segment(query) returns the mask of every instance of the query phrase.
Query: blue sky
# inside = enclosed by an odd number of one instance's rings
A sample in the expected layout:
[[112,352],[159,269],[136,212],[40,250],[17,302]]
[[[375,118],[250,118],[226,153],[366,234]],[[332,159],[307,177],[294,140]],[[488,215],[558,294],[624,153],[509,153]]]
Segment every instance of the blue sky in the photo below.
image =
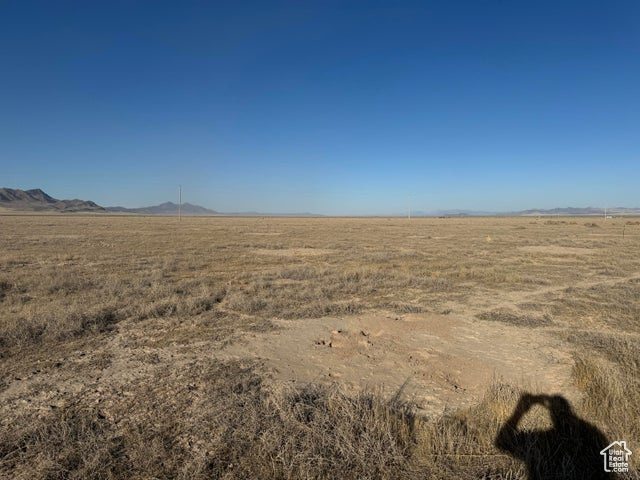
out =
[[563,206],[640,206],[640,1],[578,1],[263,2],[23,1],[0,3],[0,187],[41,188],[57,198],[88,198],[102,205],[142,206],[177,199],[178,184],[183,184],[184,200],[222,211],[311,212],[330,214],[391,214],[413,209],[431,210],[455,208],[496,211]]

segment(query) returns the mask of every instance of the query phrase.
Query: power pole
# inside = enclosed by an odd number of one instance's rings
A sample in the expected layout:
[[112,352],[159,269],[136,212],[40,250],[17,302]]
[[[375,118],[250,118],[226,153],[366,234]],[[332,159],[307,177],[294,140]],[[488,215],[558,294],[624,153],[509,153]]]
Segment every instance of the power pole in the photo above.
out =
[[179,221],[181,221],[181,210],[182,200],[181,185],[179,185]]

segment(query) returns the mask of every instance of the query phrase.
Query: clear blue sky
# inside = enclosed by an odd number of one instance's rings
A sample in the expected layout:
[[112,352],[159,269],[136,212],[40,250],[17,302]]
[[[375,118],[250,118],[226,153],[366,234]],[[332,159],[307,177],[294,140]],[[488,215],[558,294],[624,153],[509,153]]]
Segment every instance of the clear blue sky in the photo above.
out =
[[185,200],[222,211],[311,212],[330,214],[386,214],[406,211],[410,196],[414,210],[458,208],[494,211],[557,206],[640,206],[640,1],[555,1],[280,2],[42,1],[17,0],[0,2],[0,186],[43,189],[55,197],[91,199],[103,205],[141,206],[177,199],[177,184],[183,184]]

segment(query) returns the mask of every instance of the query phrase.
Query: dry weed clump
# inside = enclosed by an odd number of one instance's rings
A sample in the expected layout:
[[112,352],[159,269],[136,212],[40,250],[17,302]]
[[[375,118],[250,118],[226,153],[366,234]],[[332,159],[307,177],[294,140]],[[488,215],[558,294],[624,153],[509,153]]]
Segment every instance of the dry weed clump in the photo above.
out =
[[[0,345],[8,352],[35,344],[74,338],[80,336],[106,333],[114,330],[119,322],[125,320],[134,321],[171,316],[192,316],[211,310],[223,300],[226,290],[198,281],[181,280],[175,283],[167,281],[159,274],[132,281],[114,275],[83,274],[82,269],[53,271],[50,275],[22,282],[20,288],[6,288],[3,299],[6,317],[0,324]],[[35,301],[36,298],[49,301]]]
[[[501,427],[511,414],[519,399],[525,392],[510,385],[495,381],[487,390],[483,399],[477,406],[443,415],[434,421],[422,421],[417,429],[415,459],[422,467],[426,478],[446,479],[451,478],[511,478],[515,479],[526,478],[526,470],[522,464],[510,455],[495,448],[496,437]],[[525,418],[524,429],[542,429],[549,428],[549,413],[541,409],[536,409]]]
[[519,314],[514,312],[502,310],[495,310],[497,311],[484,312],[477,315],[477,318],[482,320],[495,321],[515,326],[535,328],[538,327],[544,327],[552,325],[553,321],[549,315],[537,316],[523,314]]
[[404,309],[420,311],[422,307],[401,302],[386,299],[386,292],[403,291],[409,289],[413,289],[422,293],[436,293],[448,289],[448,284],[445,280],[423,276],[412,277],[403,273],[398,273],[380,269],[364,269],[352,270],[338,267],[315,269],[308,266],[298,269],[288,268],[273,272],[245,274],[240,280],[229,285],[230,292],[225,300],[224,307],[239,312],[285,318],[318,317],[328,315],[353,314],[360,312],[365,308],[388,307],[393,308],[399,304],[405,303]]
[[600,419],[602,423],[609,426],[615,436],[640,441],[640,427],[635,410],[640,401],[640,341],[636,338],[622,338],[618,335],[586,332],[569,335],[569,340],[583,347],[579,352],[584,352],[592,349],[600,355],[587,355],[583,353],[576,353],[576,360],[574,371],[577,386],[585,392],[584,407],[592,417]]
[[36,419],[23,417],[16,420],[10,429],[3,429],[0,436],[0,476],[5,478],[56,479],[84,479],[88,478],[101,479],[125,478],[132,468],[124,449],[123,438],[117,434],[113,426],[96,411],[80,407],[68,407],[54,412],[48,416]]
[[586,288],[571,287],[563,291],[561,295],[557,295],[547,306],[552,316],[562,318],[579,328],[581,318],[588,317],[601,326],[614,325],[616,329],[620,329],[629,333],[640,333],[640,279],[634,278],[607,285],[596,285]]
[[264,443],[275,446],[268,449],[266,458],[277,458],[276,469],[264,469],[264,473],[276,478],[383,478],[408,476],[411,472],[409,461],[413,444],[413,428],[414,419],[411,406],[394,401],[385,400],[379,395],[364,392],[353,396],[348,396],[335,387],[309,386],[299,391],[282,392],[270,399],[267,408],[278,413],[276,419],[263,434]]
[[30,478],[162,478],[191,479],[230,478],[409,478],[416,473],[410,461],[414,440],[414,415],[411,406],[367,391],[350,397],[336,386],[310,385],[302,390],[288,389],[270,390],[263,387],[262,378],[250,368],[236,363],[215,365],[209,372],[198,368],[187,373],[208,379],[200,394],[194,393],[185,401],[166,397],[167,391],[181,387],[173,382],[179,381],[172,372],[165,372],[163,389],[158,384],[140,387],[134,400],[119,413],[130,413],[121,420],[108,419],[98,410],[78,410],[74,407],[66,407],[41,419],[19,419],[17,425],[0,440],[0,475],[21,473]]
[[7,292],[11,289],[12,285],[12,284],[7,281],[3,280],[0,280],[0,303],[6,296]]
[[3,324],[3,329],[0,335],[0,347],[7,349],[7,354],[11,351],[28,345],[45,341],[67,340],[82,335],[106,333],[112,330],[119,319],[117,311],[112,307],[91,307],[87,309],[70,309],[66,314],[56,315],[51,312],[38,312],[34,315],[25,317],[21,316],[13,318]]

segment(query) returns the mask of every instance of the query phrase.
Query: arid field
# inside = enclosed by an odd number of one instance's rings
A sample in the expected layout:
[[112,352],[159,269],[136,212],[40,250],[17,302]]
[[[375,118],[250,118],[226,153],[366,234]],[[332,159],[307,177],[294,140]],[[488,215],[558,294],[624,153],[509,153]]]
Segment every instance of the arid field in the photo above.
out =
[[[295,218],[192,218],[116,216],[4,215],[0,217],[0,478],[17,479],[399,478],[497,478],[602,478],[602,456],[590,451],[586,425],[608,442],[624,441],[633,452],[629,472],[618,477],[640,479],[640,220],[633,218]],[[524,399],[535,399],[520,421],[521,432],[553,434],[516,437],[508,419]]]

